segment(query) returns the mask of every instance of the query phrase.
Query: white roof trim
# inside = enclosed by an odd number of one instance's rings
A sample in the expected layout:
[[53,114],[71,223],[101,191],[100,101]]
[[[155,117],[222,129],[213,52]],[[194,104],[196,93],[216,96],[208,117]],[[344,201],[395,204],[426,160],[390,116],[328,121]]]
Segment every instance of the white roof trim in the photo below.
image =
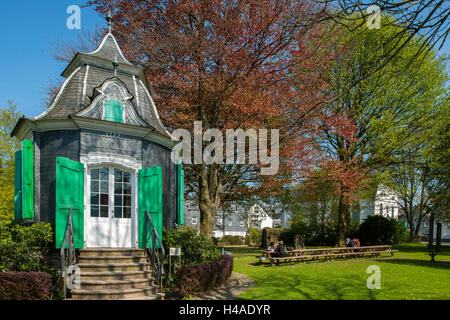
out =
[[160,128],[172,139],[170,140],[175,140],[171,134],[170,134],[162,123],[159,117],[159,115],[153,100],[147,88],[143,83],[141,79],[139,79],[140,84],[141,84],[149,99],[155,115],[156,117],[157,122],[160,126]]
[[82,103],[86,95],[87,83],[88,76],[89,72],[89,65],[86,66],[86,71],[83,83],[82,101]]
[[72,73],[63,83],[63,84],[58,92],[56,96],[50,105],[44,112],[37,116],[29,119],[33,120],[37,120],[43,117],[48,114],[51,110],[53,110],[60,97],[64,90],[66,86],[72,78],[82,67],[80,66],[76,68]]
[[141,106],[140,105],[139,96],[136,80],[136,76],[134,75],[133,75],[133,80],[135,88],[135,92],[136,102],[137,107]]
[[88,53],[86,53],[90,55],[98,53],[101,50],[105,43],[107,38],[110,36],[111,36],[121,56],[128,64],[132,65],[124,56],[115,38],[112,34],[113,33],[108,33],[103,39],[101,43],[97,49],[95,51]]

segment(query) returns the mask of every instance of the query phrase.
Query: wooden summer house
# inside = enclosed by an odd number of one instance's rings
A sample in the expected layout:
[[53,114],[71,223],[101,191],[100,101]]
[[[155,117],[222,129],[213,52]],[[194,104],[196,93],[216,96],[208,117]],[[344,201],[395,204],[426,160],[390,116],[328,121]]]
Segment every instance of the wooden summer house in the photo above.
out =
[[175,144],[158,116],[158,112],[150,94],[143,69],[132,64],[124,57],[113,34],[109,31],[95,51],[88,53],[77,53],[62,74],[65,80],[46,111],[32,118],[20,118],[11,135],[22,141],[22,150],[16,153],[15,198],[15,219],[32,222],[49,222],[55,228],[55,247],[60,249],[71,208],[72,212],[76,248],[106,247],[117,248],[143,248],[145,211],[149,212],[161,238],[162,227],[170,229],[183,223],[183,199],[184,185],[182,167],[171,162],[171,150]]

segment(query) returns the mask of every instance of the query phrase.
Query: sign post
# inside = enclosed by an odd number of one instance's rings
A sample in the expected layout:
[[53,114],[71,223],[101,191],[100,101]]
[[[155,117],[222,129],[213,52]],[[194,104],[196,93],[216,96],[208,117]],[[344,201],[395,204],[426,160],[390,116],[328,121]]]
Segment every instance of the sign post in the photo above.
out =
[[181,248],[170,248],[169,253],[169,277],[171,273],[171,256],[178,256],[179,258],[179,263],[181,267]]

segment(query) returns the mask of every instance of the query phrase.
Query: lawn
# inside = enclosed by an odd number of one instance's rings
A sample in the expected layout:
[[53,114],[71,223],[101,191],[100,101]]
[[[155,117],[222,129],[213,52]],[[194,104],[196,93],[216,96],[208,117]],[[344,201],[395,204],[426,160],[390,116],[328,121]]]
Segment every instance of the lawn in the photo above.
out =
[[[238,299],[251,299],[288,300],[327,299],[331,300],[342,299],[350,300],[355,299],[399,300],[430,299],[450,299],[450,246],[442,250],[442,254],[436,257],[437,262],[432,263],[427,253],[425,244],[411,243],[394,246],[400,251],[392,257],[385,254],[381,257],[321,262],[283,264],[279,266],[255,265],[258,260],[255,256],[260,252],[256,249],[228,249],[234,255],[234,271],[248,275],[256,282],[255,286],[238,297]],[[368,290],[366,283],[368,277],[367,268],[372,265],[379,266],[381,273],[381,289]]]

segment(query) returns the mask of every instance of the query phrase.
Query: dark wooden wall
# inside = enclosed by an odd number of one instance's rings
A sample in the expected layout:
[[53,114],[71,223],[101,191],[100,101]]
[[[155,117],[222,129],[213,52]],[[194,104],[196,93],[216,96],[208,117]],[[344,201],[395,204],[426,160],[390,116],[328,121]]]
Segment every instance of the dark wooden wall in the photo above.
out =
[[38,145],[40,152],[40,164],[39,168],[40,172],[40,185],[34,187],[40,187],[40,221],[51,223],[54,227],[55,221],[55,190],[56,168],[56,157],[65,157],[78,162],[80,158],[80,132],[76,130],[57,131],[50,131],[38,133],[34,133],[40,138],[35,140]]
[[65,157],[75,161],[80,161],[80,155],[86,155],[91,152],[108,152],[116,154],[131,156],[142,163],[143,168],[162,166],[163,227],[173,229],[176,221],[176,169],[170,158],[171,150],[165,147],[138,137],[124,135],[114,136],[108,136],[105,132],[93,130],[83,130],[51,131],[39,133],[34,133],[34,139],[39,150],[39,174],[40,182],[36,188],[40,188],[39,214],[39,221],[50,222],[53,226],[55,222],[55,190],[56,168],[56,157]]

